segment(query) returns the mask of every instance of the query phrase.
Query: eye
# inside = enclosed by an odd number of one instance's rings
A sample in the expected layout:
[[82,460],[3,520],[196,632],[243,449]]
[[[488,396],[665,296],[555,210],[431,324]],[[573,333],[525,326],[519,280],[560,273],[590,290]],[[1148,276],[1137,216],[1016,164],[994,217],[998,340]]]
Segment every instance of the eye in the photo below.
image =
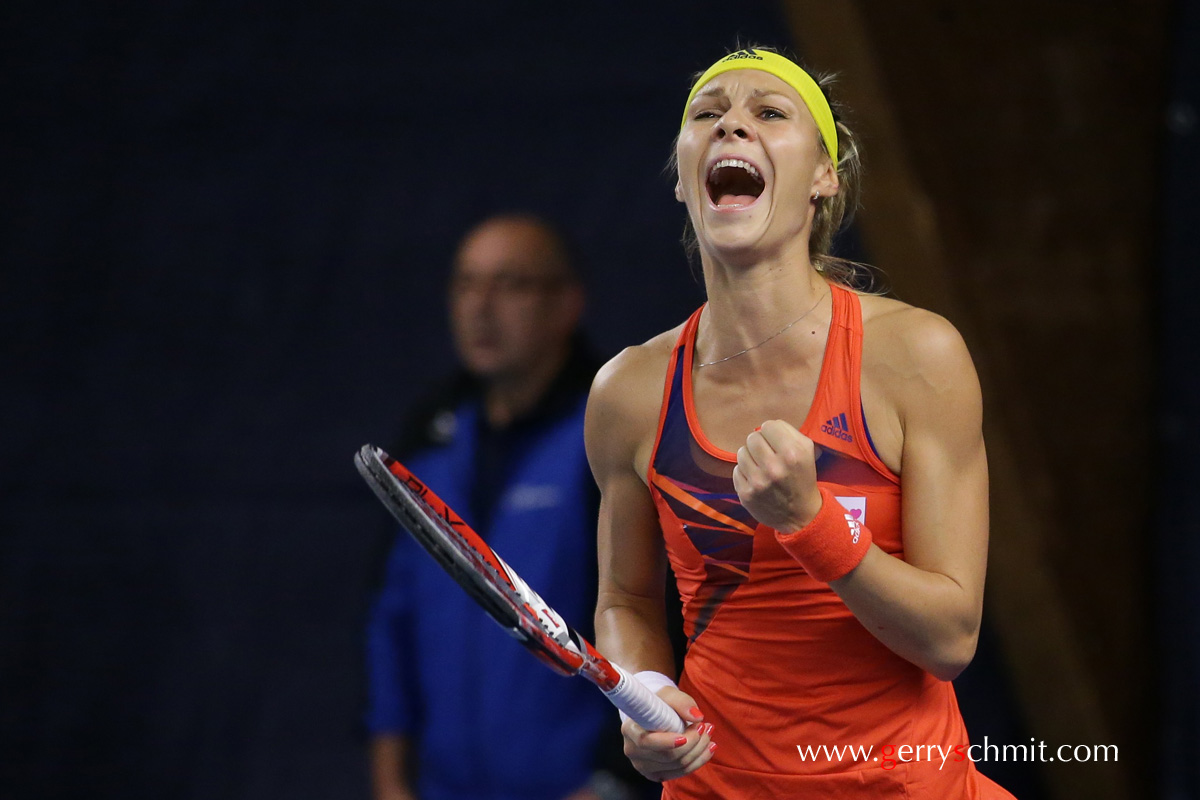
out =
[[694,115],[694,119],[698,120],[707,119],[714,119],[719,116],[717,112],[712,110],[700,110]]
[[521,294],[531,292],[541,288],[543,280],[536,276],[508,273],[501,273],[495,277],[495,286],[499,292],[509,294]]
[[767,119],[787,119],[786,115],[781,110],[771,107],[763,107],[759,113],[760,117]]

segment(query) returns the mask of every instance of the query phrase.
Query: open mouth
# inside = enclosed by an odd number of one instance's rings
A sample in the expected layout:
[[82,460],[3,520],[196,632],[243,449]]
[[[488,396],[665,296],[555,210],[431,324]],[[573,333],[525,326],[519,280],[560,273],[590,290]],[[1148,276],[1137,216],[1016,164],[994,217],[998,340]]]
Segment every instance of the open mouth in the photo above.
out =
[[710,199],[718,207],[743,207],[754,203],[764,190],[766,184],[758,170],[752,163],[731,157],[715,162],[709,170],[707,180],[707,188]]

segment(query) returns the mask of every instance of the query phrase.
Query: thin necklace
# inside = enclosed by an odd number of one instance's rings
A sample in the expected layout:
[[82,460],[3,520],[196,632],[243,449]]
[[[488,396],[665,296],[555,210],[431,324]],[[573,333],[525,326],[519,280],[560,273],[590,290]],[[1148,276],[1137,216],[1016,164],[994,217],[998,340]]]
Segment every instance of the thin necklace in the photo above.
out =
[[828,292],[819,297],[815,304],[794,320],[786,325],[778,331],[760,342],[752,346],[726,357],[712,361],[701,363],[695,366],[697,369],[713,365],[727,361],[742,355],[763,345],[784,333],[811,313],[821,303]]

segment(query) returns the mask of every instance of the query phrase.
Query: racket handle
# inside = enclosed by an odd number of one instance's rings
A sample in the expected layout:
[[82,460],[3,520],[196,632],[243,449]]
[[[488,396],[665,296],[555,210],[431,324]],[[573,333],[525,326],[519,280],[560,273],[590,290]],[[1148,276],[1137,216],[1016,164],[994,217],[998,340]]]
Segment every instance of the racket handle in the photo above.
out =
[[617,664],[611,664],[620,675],[620,680],[614,689],[604,693],[612,703],[646,730],[682,733],[686,727],[685,723],[675,711],[631,674]]

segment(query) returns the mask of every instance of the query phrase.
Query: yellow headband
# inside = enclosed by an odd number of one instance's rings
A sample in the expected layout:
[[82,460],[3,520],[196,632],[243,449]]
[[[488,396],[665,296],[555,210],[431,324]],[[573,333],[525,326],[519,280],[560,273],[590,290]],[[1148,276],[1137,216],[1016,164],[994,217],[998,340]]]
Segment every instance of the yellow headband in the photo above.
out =
[[726,56],[719,60],[706,70],[693,86],[687,100],[681,126],[686,125],[690,106],[699,90],[716,76],[729,71],[741,69],[756,69],[776,76],[796,90],[812,115],[835,167],[838,163],[838,150],[836,126],[830,106],[819,86],[811,76],[788,58],[772,52],[763,50],[743,49]]

